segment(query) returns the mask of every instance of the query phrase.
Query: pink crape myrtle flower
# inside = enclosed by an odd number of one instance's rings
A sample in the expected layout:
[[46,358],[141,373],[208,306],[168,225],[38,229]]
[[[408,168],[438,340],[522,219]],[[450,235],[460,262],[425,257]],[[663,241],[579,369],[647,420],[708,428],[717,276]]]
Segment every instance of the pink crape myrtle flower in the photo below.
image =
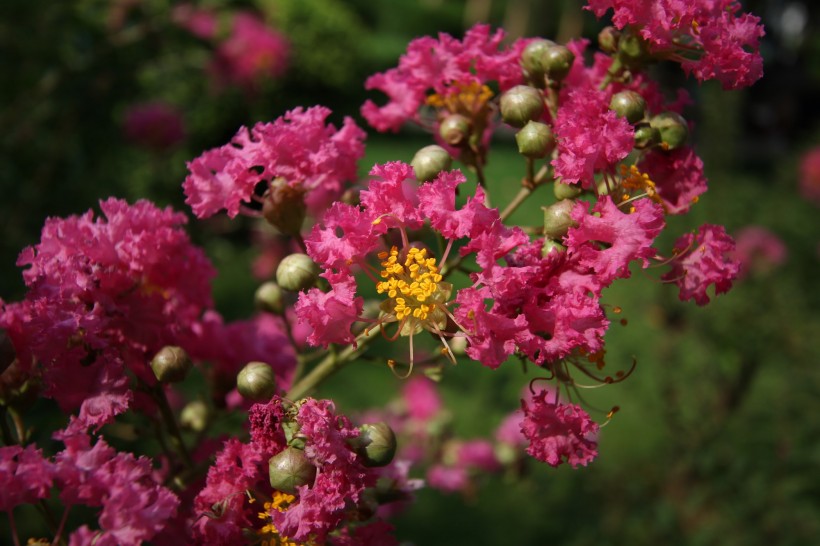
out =
[[4,484],[0,492],[0,512],[10,512],[17,506],[24,504],[30,504],[49,497],[52,484],[53,469],[51,463],[43,457],[42,452],[33,445],[29,445],[24,448],[17,445],[0,447],[0,483]]
[[406,405],[408,416],[412,419],[422,422],[426,422],[432,419],[442,410],[443,404],[435,383],[431,380],[422,376],[414,376],[406,381],[402,387],[402,397]]
[[361,109],[362,116],[378,131],[398,131],[406,121],[421,122],[420,109],[427,99],[428,91],[444,98],[470,88],[477,89],[490,82],[498,82],[501,92],[524,81],[518,60],[526,42],[518,39],[509,48],[501,45],[505,35],[501,29],[491,34],[489,25],[477,24],[465,33],[464,39],[460,41],[444,33],[440,33],[437,39],[427,36],[415,39],[408,46],[406,53],[400,57],[398,66],[387,71],[370,76],[365,83],[365,89],[382,91],[390,100],[383,107],[368,99]]
[[779,237],[766,228],[761,226],[750,225],[738,230],[735,235],[736,246],[732,256],[740,263],[740,269],[738,275],[739,279],[751,274],[758,274],[765,275],[783,264],[788,256],[787,247]]
[[[255,14],[241,11],[234,14],[229,37],[218,45],[210,69],[215,81],[218,85],[233,84],[254,93],[261,78],[275,78],[281,76],[287,68],[289,52],[289,43],[283,35],[271,28]],[[204,30],[205,21],[189,20],[189,25],[197,22],[196,31]]]
[[341,195],[345,183],[357,179],[357,162],[364,154],[363,141],[366,135],[348,116],[340,130],[325,122],[331,111],[323,106],[315,106],[307,109],[295,108],[271,123],[258,123],[250,129],[242,127],[228,144],[205,152],[188,164],[189,173],[183,185],[187,202],[197,217],[206,219],[224,208],[232,219],[241,211],[254,211],[248,206],[253,202],[261,203],[263,195],[254,195],[258,184],[265,183],[266,188],[276,177],[285,180],[288,186],[299,192],[305,193],[308,210],[315,215],[321,214],[328,203]]
[[545,389],[534,394],[529,401],[522,400],[522,408],[524,415],[521,424],[521,431],[530,443],[527,449],[527,453],[539,460],[555,467],[565,462],[575,468],[588,465],[597,455],[597,436],[599,427],[580,406],[555,401],[554,395]]
[[800,170],[799,189],[802,196],[816,205],[820,207],[820,146],[810,150],[804,154],[800,162]]
[[671,151],[655,150],[647,152],[638,164],[638,168],[647,174],[654,184],[659,198],[666,212],[670,214],[685,214],[707,189],[707,181],[703,169],[703,163],[691,147],[685,146]]
[[741,5],[735,0],[588,0],[587,8],[600,18],[610,9],[614,10],[612,22],[618,29],[633,28],[648,43],[651,51],[659,56],[679,61],[686,72],[693,74],[700,82],[716,78],[725,89],[736,89],[749,86],[762,76],[762,58],[759,52],[759,42],[765,33],[758,17],[741,12]]
[[671,271],[662,277],[665,281],[677,284],[680,290],[680,300],[685,301],[693,298],[697,304],[702,306],[711,301],[706,289],[711,285],[715,285],[715,294],[725,293],[731,288],[733,280],[737,277],[740,266],[738,262],[732,255],[735,249],[735,243],[722,226],[705,224],[695,233],[688,233],[680,237],[673,248],[677,258],[671,262]]
[[216,14],[211,10],[199,8],[188,2],[173,6],[171,13],[171,18],[174,23],[187,30],[192,34],[202,39],[212,39],[216,34],[218,26],[218,22]]
[[185,129],[184,120],[179,110],[170,104],[163,102],[148,102],[130,106],[125,112],[123,122],[123,131],[127,140],[140,147],[159,152],[169,150],[184,140],[185,136]]
[[178,345],[190,336],[190,328],[211,305],[210,282],[216,273],[202,250],[192,245],[182,226],[187,221],[184,215],[142,200],[133,205],[113,198],[99,203],[104,216],[95,219],[92,210],[82,216],[47,219],[39,244],[23,250],[17,264],[28,267],[22,274],[28,290],[23,302],[5,304],[0,310],[0,326],[6,329],[20,360],[20,369],[42,378],[45,396],[56,400],[66,413],[80,408],[80,426],[100,426],[128,408],[133,398],[126,369],[151,386],[156,380],[148,365],[154,354],[165,345]]

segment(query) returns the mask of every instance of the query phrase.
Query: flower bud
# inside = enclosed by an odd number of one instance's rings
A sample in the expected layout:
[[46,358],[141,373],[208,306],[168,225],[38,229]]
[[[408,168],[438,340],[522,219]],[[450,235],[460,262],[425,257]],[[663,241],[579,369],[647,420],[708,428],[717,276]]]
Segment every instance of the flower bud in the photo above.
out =
[[373,424],[365,424],[360,427],[361,435],[357,438],[359,447],[357,451],[362,458],[365,466],[374,467],[385,466],[391,462],[395,454],[397,446],[397,442],[395,434],[391,428],[385,422],[380,422]]
[[547,50],[556,44],[550,40],[542,39],[534,39],[524,49],[521,56],[521,65],[529,78],[533,83],[543,88],[545,85],[544,77],[547,71]]
[[624,90],[613,95],[610,104],[610,108],[616,112],[620,117],[624,117],[632,124],[636,123],[644,117],[645,113],[646,103],[643,97],[639,93],[629,90]]
[[542,249],[542,256],[546,257],[554,252],[558,252],[558,253],[566,251],[566,246],[552,239],[545,239]]
[[439,136],[448,144],[457,147],[459,147],[467,143],[472,130],[472,124],[468,118],[459,114],[452,114],[443,119],[439,126]]
[[667,150],[672,150],[680,147],[686,143],[688,136],[688,126],[686,121],[680,114],[671,111],[667,111],[654,116],[650,121],[650,126],[658,130],[660,134],[661,146]]
[[661,137],[660,132],[657,128],[653,127],[648,123],[641,123],[636,126],[634,135],[635,147],[639,149],[644,149],[655,145],[661,142]]
[[515,135],[516,140],[520,154],[531,159],[536,159],[545,157],[555,148],[555,140],[549,125],[540,122],[530,121]]
[[187,404],[183,409],[180,415],[180,425],[196,432],[201,432],[206,429],[211,417],[211,411],[208,405],[204,402],[200,400],[196,400]]
[[439,173],[450,169],[452,162],[452,158],[448,152],[443,147],[436,145],[429,145],[418,150],[411,161],[417,180],[421,182],[426,182],[434,179]]
[[316,475],[316,468],[307,458],[304,451],[291,447],[287,447],[283,450],[269,459],[269,478],[272,488],[283,493],[295,494],[298,486],[310,485],[314,482]]
[[307,254],[295,253],[284,258],[280,263],[276,272],[276,280],[280,287],[294,292],[304,290],[314,285],[319,273],[319,267]]
[[270,313],[281,314],[284,312],[284,293],[280,286],[274,282],[269,281],[260,285],[257,289],[254,296],[254,302],[257,308]]
[[602,29],[598,35],[598,40],[599,48],[605,53],[611,54],[617,51],[621,32],[612,26],[608,26]]
[[164,346],[153,358],[150,365],[158,381],[162,383],[180,382],[185,378],[193,365],[186,351],[180,347],[176,346]]
[[571,200],[561,200],[547,207],[542,207],[544,214],[544,235],[552,239],[558,239],[565,236],[568,230],[574,223],[570,215],[575,203]]
[[548,49],[546,56],[546,73],[550,80],[557,82],[562,81],[568,74],[574,62],[575,56],[566,46],[556,44]]
[[578,185],[561,182],[560,179],[554,182],[553,188],[555,197],[560,200],[575,198],[583,192],[582,188]]
[[300,233],[306,213],[306,204],[304,198],[304,189],[291,187],[284,178],[275,178],[270,185],[270,189],[266,195],[263,203],[262,214],[269,223],[284,234],[293,236]]
[[651,58],[647,42],[637,35],[628,33],[621,36],[618,41],[618,56],[626,66],[633,67],[639,67]]
[[252,401],[266,401],[271,399],[277,390],[277,385],[275,375],[273,370],[268,364],[261,362],[250,362],[244,366],[237,376],[237,388],[240,394],[245,398]]
[[500,109],[503,120],[510,125],[518,128],[522,127],[530,121],[539,119],[544,109],[544,100],[542,95],[539,91],[532,87],[524,85],[517,85],[505,92],[500,99]]

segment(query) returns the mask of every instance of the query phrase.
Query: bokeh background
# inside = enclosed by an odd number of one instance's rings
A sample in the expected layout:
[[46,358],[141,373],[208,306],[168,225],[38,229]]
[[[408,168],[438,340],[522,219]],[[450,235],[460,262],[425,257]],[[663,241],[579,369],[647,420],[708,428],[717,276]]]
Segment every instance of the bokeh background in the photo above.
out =
[[[820,275],[820,204],[800,194],[800,164],[805,153],[820,145],[820,10],[810,1],[764,0],[743,2],[744,8],[762,17],[767,33],[762,45],[765,77],[750,89],[726,93],[714,82],[698,85],[674,67],[658,66],[655,74],[671,89],[684,86],[695,99],[686,116],[695,122],[695,147],[704,160],[711,188],[688,217],[669,219],[676,235],[705,222],[725,224],[731,234],[751,225],[764,227],[783,241],[788,253],[783,264],[760,263],[728,293],[704,308],[678,302],[676,290],[658,282],[659,272],[639,273],[607,292],[607,303],[622,307],[628,326],[614,325],[608,336],[608,362],[638,365],[630,380],[588,394],[591,407],[622,409],[601,433],[599,458],[588,468],[574,470],[531,463],[509,474],[479,477],[473,493],[447,495],[428,489],[397,521],[399,538],[419,544],[722,544],[813,544],[820,536]],[[223,14],[215,30],[197,33],[178,4],[161,0],[78,0],[58,2],[2,0],[0,14],[0,298],[20,299],[24,288],[15,260],[22,247],[36,243],[45,217],[84,213],[103,197],[145,198],[188,212],[181,189],[187,162],[207,149],[227,142],[240,125],[272,120],[294,106],[320,104],[332,107],[335,122],[350,114],[365,128],[357,109],[369,95],[362,86],[366,76],[393,66],[411,38],[444,31],[458,37],[477,20],[504,26],[512,36],[542,36],[562,42],[580,35],[594,40],[602,25],[575,0],[308,0],[207,1],[195,4]],[[214,285],[217,308],[230,319],[249,316],[255,287],[269,275],[276,258],[271,236],[249,219],[192,221],[189,229],[221,272]],[[447,370],[440,387],[459,437],[489,436],[512,409],[528,379],[515,364],[494,372],[466,362]],[[270,77],[235,78],[213,60],[230,33],[230,13],[252,11],[290,44],[287,57],[263,56],[254,62]],[[347,412],[387,404],[400,384],[377,359],[348,367],[321,391]],[[487,178],[496,203],[504,203],[515,193],[524,167],[509,136],[499,135],[490,156]],[[370,133],[362,175],[376,162],[410,159],[430,139],[410,129],[394,136]],[[541,189],[511,220],[536,225],[540,207],[554,198]],[[132,121],[135,109],[147,107],[162,128]]]

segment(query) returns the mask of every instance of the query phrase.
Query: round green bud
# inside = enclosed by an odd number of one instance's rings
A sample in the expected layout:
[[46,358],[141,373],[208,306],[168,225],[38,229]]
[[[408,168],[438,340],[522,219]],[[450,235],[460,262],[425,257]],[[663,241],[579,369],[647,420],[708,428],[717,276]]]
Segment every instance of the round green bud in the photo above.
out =
[[304,189],[291,187],[284,178],[278,177],[271,182],[269,191],[265,195],[262,210],[263,217],[273,226],[284,234],[294,236],[300,233],[306,214],[306,204],[304,198]]
[[620,35],[618,42],[618,56],[624,64],[630,67],[638,67],[642,65],[651,58],[647,42],[637,35],[630,33]]
[[237,376],[237,388],[239,392],[244,398],[254,401],[265,401],[270,400],[277,391],[277,384],[275,375],[273,370],[268,364],[261,362],[250,362],[244,366]]
[[601,50],[605,53],[611,54],[617,51],[621,32],[613,26],[607,26],[598,33],[598,43]]
[[452,114],[443,119],[439,127],[439,134],[444,142],[455,147],[463,146],[467,143],[471,133],[472,125],[471,121],[465,116],[458,114]]
[[658,130],[660,134],[661,146],[667,150],[672,150],[681,147],[686,143],[688,136],[688,126],[686,121],[680,114],[670,111],[666,111],[654,116],[650,121],[650,126]]
[[553,187],[554,194],[557,199],[561,200],[574,198],[581,194],[583,190],[578,184],[570,184],[561,182],[559,179],[554,182]]
[[426,182],[434,179],[440,172],[449,170],[452,164],[452,158],[448,152],[443,147],[436,145],[429,145],[418,150],[411,161],[417,180],[421,182]]
[[541,116],[544,110],[544,100],[541,92],[532,87],[524,85],[517,85],[505,92],[500,99],[500,110],[502,118],[506,123],[515,127],[520,128],[527,124],[529,121],[538,120]]
[[258,287],[254,295],[254,303],[258,309],[271,313],[278,314],[282,314],[285,308],[284,299],[284,293],[281,287],[273,281],[267,281]]
[[661,141],[661,135],[659,130],[648,123],[641,123],[635,126],[634,138],[635,142],[635,147],[639,149],[645,149],[660,143]]
[[547,207],[542,207],[544,214],[544,235],[552,239],[558,239],[567,234],[569,227],[575,224],[570,215],[575,203],[570,199],[559,201]]
[[316,468],[307,458],[302,450],[292,447],[288,447],[269,459],[269,478],[272,488],[281,492],[289,494],[295,494],[298,486],[310,485],[314,482],[316,475]]
[[575,56],[566,46],[556,44],[548,49],[546,56],[546,74],[550,80],[558,82],[562,81],[568,74],[574,62]]
[[613,95],[610,104],[610,108],[620,116],[625,118],[632,124],[636,123],[645,117],[646,102],[640,94],[631,90],[624,90]]
[[556,44],[550,40],[542,39],[534,39],[523,49],[521,57],[521,65],[527,76],[535,83],[540,83],[539,87],[544,87],[544,77],[547,71],[547,51]]
[[555,148],[555,139],[549,125],[540,122],[530,121],[516,134],[515,138],[520,154],[531,159],[537,159],[545,157]]
[[566,248],[563,244],[551,239],[545,239],[542,249],[542,256],[545,257],[554,252],[565,252]]
[[183,409],[180,415],[180,425],[196,432],[201,432],[206,429],[211,417],[211,409],[206,403],[200,400],[196,400],[187,404]]
[[396,451],[397,446],[397,442],[395,434],[391,428],[384,422],[379,422],[374,424],[365,424],[360,427],[361,434],[358,438],[358,442],[360,446],[358,452],[362,459],[365,466],[374,467],[386,466],[392,461]]
[[153,372],[159,382],[163,383],[180,382],[186,377],[192,366],[192,363],[186,351],[180,347],[176,346],[165,346],[156,354],[150,363]]
[[294,292],[303,290],[313,286],[319,274],[319,267],[307,254],[295,253],[284,258],[280,263],[276,272],[276,280],[280,287]]

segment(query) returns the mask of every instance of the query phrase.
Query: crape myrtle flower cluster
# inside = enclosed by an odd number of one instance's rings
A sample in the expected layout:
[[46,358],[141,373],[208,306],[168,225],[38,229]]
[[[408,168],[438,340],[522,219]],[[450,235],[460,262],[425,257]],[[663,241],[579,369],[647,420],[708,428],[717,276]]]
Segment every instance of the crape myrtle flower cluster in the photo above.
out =
[[[504,31],[477,24],[460,39],[443,34],[413,40],[396,67],[370,77],[365,86],[375,93],[360,112],[376,131],[397,131],[410,122],[430,131],[435,141],[407,161],[361,166],[367,133],[350,117],[331,124],[332,111],[322,106],[298,107],[272,121],[241,128],[229,142],[190,160],[183,188],[188,206],[200,220],[222,213],[265,219],[277,246],[256,270],[276,273],[253,296],[259,312],[251,318],[227,323],[214,308],[209,287],[217,271],[183,231],[186,215],[142,201],[132,204],[113,198],[99,202],[102,213],[47,219],[40,241],[19,255],[27,292],[21,302],[0,302],[0,434],[0,474],[7,485],[0,498],[18,545],[15,517],[22,505],[36,505],[52,522],[53,541],[73,544],[212,544],[317,545],[398,544],[388,518],[410,507],[420,486],[468,496],[480,494],[482,475],[518,473],[531,460],[577,468],[596,459],[601,426],[618,408],[595,420],[584,407],[577,388],[626,380],[635,367],[610,371],[604,338],[622,309],[602,302],[605,289],[639,268],[662,268],[655,281],[675,285],[681,298],[702,305],[731,288],[734,278],[786,258],[770,233],[746,230],[738,247],[720,224],[706,224],[680,236],[670,248],[659,242],[669,216],[686,214],[708,188],[701,161],[691,143],[694,124],[685,118],[689,94],[662,90],[644,68],[670,59],[701,81],[715,79],[728,89],[748,86],[762,74],[758,45],[763,28],[733,0],[687,2],[589,2],[598,17],[614,9],[613,24],[599,35],[599,52],[582,38],[562,45],[539,37],[505,42]],[[517,366],[519,360],[536,372],[522,378],[522,394],[490,438],[460,438],[436,385],[457,361],[476,370]],[[401,380],[400,396],[384,407],[344,416],[316,388],[367,351]],[[185,5],[176,11],[177,22],[201,38],[220,42],[239,82],[271,59],[255,54],[280,47],[241,13],[232,18],[232,36],[222,41],[214,14]],[[501,208],[485,171],[493,135],[504,125],[513,128],[523,168],[519,193]],[[30,411],[39,398],[50,399],[66,415],[47,431],[56,442],[37,446]],[[512,225],[512,216],[526,199],[540,199],[544,218]],[[143,435],[153,441],[127,443]]]

